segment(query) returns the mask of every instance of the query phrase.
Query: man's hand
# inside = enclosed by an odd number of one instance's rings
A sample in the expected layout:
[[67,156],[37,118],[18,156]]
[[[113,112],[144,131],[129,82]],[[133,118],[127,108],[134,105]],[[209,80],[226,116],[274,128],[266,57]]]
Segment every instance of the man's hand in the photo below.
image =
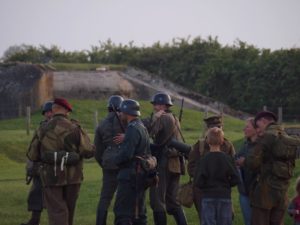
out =
[[120,133],[118,134],[114,137],[113,138],[113,142],[118,145],[122,143],[124,141],[125,135],[124,133]]
[[157,112],[154,114],[154,120],[156,120],[162,116],[164,114],[166,114],[164,110],[161,110]]
[[239,158],[235,161],[235,162],[237,166],[242,167],[244,165],[245,157],[241,157]]

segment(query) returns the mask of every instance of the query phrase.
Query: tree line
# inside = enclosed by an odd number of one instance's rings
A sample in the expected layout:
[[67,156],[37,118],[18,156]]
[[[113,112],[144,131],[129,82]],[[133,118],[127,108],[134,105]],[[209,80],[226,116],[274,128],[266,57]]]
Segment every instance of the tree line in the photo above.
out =
[[265,105],[272,109],[282,105],[285,114],[300,115],[300,61],[300,49],[296,48],[271,51],[270,49],[261,49],[238,40],[232,45],[222,46],[216,38],[209,37],[205,39],[198,37],[193,39],[183,38],[173,39],[171,43],[163,43],[157,42],[150,46],[137,47],[132,41],[127,44],[115,44],[110,39],[95,46],[91,46],[91,50],[79,51],[65,51],[56,46],[46,47],[42,45],[38,47],[28,45],[12,46],[7,49],[3,57],[4,62],[13,61],[40,63],[56,62],[63,63],[90,63],[113,64],[125,64],[143,69],[179,84],[225,103],[236,109],[251,113],[255,113]]

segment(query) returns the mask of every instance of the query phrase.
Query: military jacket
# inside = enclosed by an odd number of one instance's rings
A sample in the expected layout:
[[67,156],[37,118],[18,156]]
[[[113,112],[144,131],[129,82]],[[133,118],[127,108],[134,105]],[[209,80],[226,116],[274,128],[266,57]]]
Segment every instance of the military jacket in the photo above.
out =
[[83,171],[83,158],[88,158],[93,157],[94,153],[94,146],[92,145],[88,136],[81,128],[78,122],[69,120],[65,115],[56,114],[47,124],[46,128],[42,131],[37,134],[39,142],[39,148],[33,148],[29,150],[28,155],[29,159],[36,161],[41,161],[41,155],[46,152],[53,152],[53,153],[61,151],[71,152],[75,152],[79,154],[80,158],[79,162],[75,165],[64,165],[50,164],[42,162],[41,178],[44,186],[60,186],[64,185],[81,183],[83,176],[82,169]]
[[139,119],[135,119],[130,122],[127,127],[124,140],[121,145],[121,149],[119,153],[115,158],[115,162],[120,168],[118,176],[118,180],[128,180],[132,177],[130,176],[135,173],[136,162],[135,157],[137,156],[141,156],[145,154],[150,154],[150,145],[149,136],[147,130]]
[[257,141],[252,153],[246,158],[245,163],[250,169],[259,171],[259,176],[256,184],[250,194],[251,204],[255,207],[266,209],[270,209],[275,206],[280,208],[285,209],[288,203],[287,200],[287,191],[289,186],[290,178],[283,178],[280,173],[285,170],[279,170],[286,168],[277,165],[289,165],[294,162],[287,160],[279,160],[274,157],[276,151],[280,151],[276,145],[278,131],[284,133],[283,129],[279,124],[271,123],[266,129],[263,135]]
[[[196,171],[197,165],[202,156],[209,152],[209,146],[206,142],[205,139],[200,139],[194,144],[192,149],[190,153],[189,152],[187,171],[188,169],[188,174],[192,177],[194,177]],[[224,142],[221,146],[221,152],[223,152],[229,155],[230,156],[234,157],[235,153],[235,150],[233,145],[230,141],[225,138],[224,137]]]
[[179,129],[180,129],[180,124],[177,118],[168,110],[165,114],[163,114],[158,118],[152,120],[150,124],[149,131],[151,137],[152,137],[154,144],[162,147],[161,150],[162,152],[159,153],[159,165],[166,163],[168,168],[170,172],[177,173],[182,173],[183,164],[181,166],[180,156],[179,152],[175,149],[167,147],[166,144],[173,138],[177,140],[181,140]]
[[[32,139],[27,151],[27,155],[29,151],[30,152],[33,152],[35,148],[36,149],[39,149],[40,147],[39,141],[38,134],[42,132],[45,128],[47,124],[48,120],[45,120],[41,121],[39,126],[35,132]],[[39,174],[40,162],[37,162],[37,160],[33,161],[28,159],[27,163],[26,164],[26,172],[28,176],[38,176]],[[39,158],[39,156],[35,156],[38,158]],[[38,150],[37,152],[39,152]]]
[[113,141],[113,137],[120,133],[125,133],[122,130],[120,123],[117,118],[114,112],[109,112],[109,113],[105,119],[100,123],[96,129],[94,141],[95,147],[96,145],[96,150],[95,157],[97,161],[101,166],[102,164],[102,157],[104,152],[108,150],[114,149],[118,147]]

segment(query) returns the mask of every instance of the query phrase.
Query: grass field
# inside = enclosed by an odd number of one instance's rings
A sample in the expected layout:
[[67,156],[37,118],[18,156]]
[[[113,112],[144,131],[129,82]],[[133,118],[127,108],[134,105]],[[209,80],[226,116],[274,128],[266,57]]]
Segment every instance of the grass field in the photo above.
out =
[[[42,118],[39,112],[32,114],[32,131],[30,135],[26,135],[25,126],[25,118],[0,121],[0,211],[1,225],[15,225],[26,221],[29,217],[27,210],[27,196],[30,186],[25,185],[25,165],[26,159],[25,155],[26,149],[30,141],[34,128],[38,126],[39,122]],[[75,225],[91,225],[95,224],[95,215],[101,184],[102,173],[97,163],[94,159],[85,161],[84,172],[84,179],[77,204],[75,219]],[[106,113],[106,102],[102,101],[84,100],[85,101],[72,100],[74,111],[72,118],[79,120],[82,124],[83,128],[89,131],[91,139],[93,139],[94,131],[94,113],[97,109],[100,120]],[[191,110],[184,110],[182,123],[183,133],[188,144],[194,144],[201,133],[203,132],[203,125],[202,121],[203,117],[203,113]],[[238,149],[243,140],[242,130],[244,122],[232,118],[224,117],[225,131],[225,136],[234,143],[235,147]],[[235,225],[241,225],[243,222],[239,206],[237,190],[234,187],[232,196],[236,215],[234,222]],[[189,225],[194,225],[199,224],[196,212],[194,208],[189,209],[185,208]],[[151,112],[151,105],[147,102],[141,102],[142,113],[142,117],[148,116]],[[293,187],[296,177],[300,175],[299,163],[298,161],[294,179],[293,178],[290,190],[289,195],[293,196]],[[41,224],[45,225],[48,224],[46,211],[43,212]],[[151,209],[148,206],[148,224],[153,224]],[[108,224],[113,224],[113,216],[112,205],[109,211],[109,219]],[[168,217],[168,224],[173,225],[175,223],[172,217]],[[292,224],[291,220],[286,215],[286,224]],[[183,176],[181,182],[187,181],[189,177]],[[174,106],[174,113],[180,112],[178,108]]]

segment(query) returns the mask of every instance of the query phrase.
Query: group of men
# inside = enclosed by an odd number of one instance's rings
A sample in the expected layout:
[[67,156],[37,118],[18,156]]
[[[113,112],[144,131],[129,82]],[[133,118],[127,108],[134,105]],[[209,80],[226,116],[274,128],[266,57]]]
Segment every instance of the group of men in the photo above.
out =
[[[41,197],[36,201],[35,196],[44,196],[44,202],[48,212],[49,225],[72,225],[75,207],[82,179],[83,158],[95,157],[103,172],[101,193],[97,209],[96,225],[106,225],[108,209],[115,194],[116,196],[114,207],[115,225],[142,225],[147,224],[145,201],[145,195],[146,189],[141,182],[145,182],[149,175],[142,165],[141,160],[144,156],[153,155],[157,159],[156,174],[160,181],[150,186],[150,204],[155,225],[167,225],[167,214],[174,216],[177,225],[187,225],[187,220],[180,204],[176,198],[179,186],[180,175],[184,174],[184,164],[185,158],[189,158],[188,169],[189,175],[193,177],[197,162],[208,150],[208,146],[205,140],[205,136],[194,145],[191,151],[181,151],[171,145],[175,141],[183,142],[183,139],[179,121],[170,109],[173,105],[170,95],[161,92],[154,95],[151,101],[153,112],[150,117],[142,120],[140,118],[140,106],[137,101],[130,99],[125,100],[120,96],[114,95],[109,98],[107,107],[108,113],[106,117],[98,126],[95,133],[94,146],[90,141],[87,135],[81,128],[78,122],[68,118],[68,114],[72,111],[72,107],[66,99],[56,98],[53,102],[45,104],[43,114],[46,118],[37,130],[30,145],[27,155],[30,161],[28,177],[33,178],[33,185],[28,200],[28,209],[32,212],[32,216],[28,223],[22,225],[37,225],[43,208]],[[289,178],[284,180],[285,184],[279,185],[265,183],[274,181],[263,173],[269,169],[265,167],[271,153],[265,154],[277,148],[273,147],[275,140],[263,134],[254,155],[239,160],[239,166],[246,165],[256,170],[261,170],[261,177],[257,180],[258,184],[264,182],[257,192],[270,196],[270,200],[260,202],[263,210],[259,210],[260,205],[253,205],[259,209],[255,212],[258,218],[265,217],[277,219],[266,220],[251,224],[281,224],[277,211],[279,204],[283,204],[284,198],[275,198],[272,193],[286,196]],[[273,129],[275,121],[271,114],[266,112],[257,115],[256,120],[258,126],[267,133],[269,129]],[[204,120],[208,128],[215,127],[223,128],[220,116],[214,116]],[[194,189],[194,203],[201,220],[201,190]],[[226,138],[220,149],[233,157],[236,153],[232,144]],[[260,122],[266,120],[270,123]],[[273,161],[277,159],[273,157]],[[280,191],[276,191],[279,187]]]
[[[94,156],[101,167],[103,172],[103,182],[97,211],[96,224],[106,224],[108,208],[115,193],[117,198],[114,205],[115,225],[147,224],[145,201],[145,185],[139,182],[146,183],[149,173],[143,166],[143,156],[155,155],[156,171],[152,178],[160,181],[150,185],[150,202],[153,212],[155,224],[160,225],[167,224],[167,213],[174,216],[177,224],[183,225],[187,224],[186,218],[181,206],[176,199],[180,176],[183,172],[184,165],[183,154],[168,145],[171,140],[181,140],[180,123],[170,109],[173,104],[169,94],[159,93],[154,95],[152,101],[154,111],[151,117],[141,121],[140,116],[140,106],[137,101],[130,99],[125,100],[120,96],[110,96],[108,103],[108,115],[98,126],[95,133],[94,146],[90,141],[87,135],[81,128],[78,122],[67,117],[72,110],[72,106],[66,99],[57,98],[52,102],[45,103],[43,115],[50,115],[41,124],[35,133],[27,153],[30,164],[34,165],[28,171],[28,176],[34,180],[28,200],[28,209],[32,212],[32,216],[26,225],[32,225],[39,224],[40,215],[44,204],[47,210],[50,225],[72,225],[75,207],[82,179],[83,158],[89,158]],[[37,188],[39,192],[39,208],[32,208],[32,197]],[[40,185],[36,185],[36,180],[41,179]],[[154,141],[150,145],[150,135]],[[34,174],[29,172],[34,167]]]

